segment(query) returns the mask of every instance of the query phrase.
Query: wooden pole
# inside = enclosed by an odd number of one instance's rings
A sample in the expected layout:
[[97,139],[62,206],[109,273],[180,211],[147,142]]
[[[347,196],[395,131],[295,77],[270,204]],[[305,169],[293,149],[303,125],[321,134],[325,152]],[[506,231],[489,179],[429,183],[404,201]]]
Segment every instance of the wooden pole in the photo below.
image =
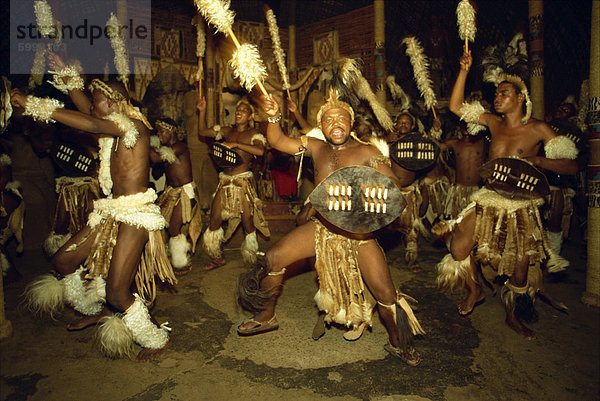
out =
[[544,100],[544,54],[543,27],[544,21],[543,4],[543,0],[529,0],[529,46],[530,50],[529,55],[530,73],[531,99],[533,106],[532,117],[542,120],[544,120],[545,109]]
[[4,292],[3,287],[3,276],[0,272],[0,339],[8,337],[12,334],[13,328],[12,330],[12,325],[10,321],[6,319],[5,312]]
[[582,303],[593,306],[600,307],[600,245],[600,197],[600,0],[592,0],[591,30],[589,96],[588,114],[590,153],[588,168],[588,215],[587,228],[588,232],[587,245],[587,259],[586,290],[582,297]]
[[375,52],[375,84],[377,100],[385,107],[386,101],[385,82],[386,78],[385,61],[385,7],[384,0],[374,0],[374,30]]
[[217,77],[216,70],[215,45],[213,32],[211,32],[212,28],[207,25],[206,38],[205,63],[206,69],[206,101],[207,105],[206,112],[206,122],[207,126],[212,127],[215,123],[215,107],[216,101],[215,97],[216,87],[216,81]]

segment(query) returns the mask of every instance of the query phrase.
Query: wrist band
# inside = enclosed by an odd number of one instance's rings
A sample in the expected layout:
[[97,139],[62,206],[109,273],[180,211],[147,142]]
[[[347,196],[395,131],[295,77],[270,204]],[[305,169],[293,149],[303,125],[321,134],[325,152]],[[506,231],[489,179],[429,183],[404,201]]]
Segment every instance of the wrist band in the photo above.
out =
[[268,117],[267,119],[269,123],[271,123],[275,124],[280,122],[282,118],[282,114],[281,113],[274,117]]

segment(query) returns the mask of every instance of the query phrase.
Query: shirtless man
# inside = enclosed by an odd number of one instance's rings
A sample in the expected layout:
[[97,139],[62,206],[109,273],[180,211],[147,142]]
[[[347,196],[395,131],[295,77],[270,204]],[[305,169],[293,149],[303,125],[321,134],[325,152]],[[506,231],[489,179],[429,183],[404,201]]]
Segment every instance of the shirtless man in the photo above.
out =
[[[472,195],[473,206],[463,212],[460,221],[455,227],[450,245],[450,253],[438,265],[438,283],[441,288],[466,287],[466,297],[457,308],[461,315],[468,315],[485,296],[476,281],[477,269],[473,255],[475,248],[478,261],[489,264],[496,270],[499,276],[509,276],[501,292],[506,311],[506,324],[526,339],[535,339],[535,334],[522,323],[534,314],[532,298],[541,284],[541,272],[537,264],[547,258],[549,250],[537,208],[543,203],[543,197],[531,193],[531,199],[509,199],[488,188],[483,188]],[[489,155],[491,160],[503,157],[513,157],[527,160],[537,167],[561,173],[573,174],[577,168],[576,159],[577,151],[572,141],[558,137],[548,125],[541,121],[529,118],[531,106],[526,86],[520,78],[505,74],[501,76],[495,94],[494,107],[497,114],[485,112],[481,106],[474,108],[467,104],[463,104],[466,79],[472,63],[471,51],[463,53],[460,60],[460,69],[450,99],[450,110],[467,122],[484,124],[491,132]],[[536,155],[543,145],[546,157]]]
[[[332,225],[317,214],[317,218],[313,219],[291,231],[266,253],[266,267],[258,266],[240,277],[238,288],[238,302],[245,308],[255,313],[254,317],[241,324],[238,328],[239,335],[251,335],[277,329],[278,325],[275,315],[275,307],[286,269],[294,270],[296,261],[316,256],[315,267],[319,276],[319,291],[315,297],[319,309],[325,312],[325,321],[343,324],[360,333],[370,323],[375,302],[369,295],[374,297],[388,333],[389,343],[384,346],[388,352],[412,365],[418,364],[420,357],[412,346],[413,334],[422,333],[415,318],[410,329],[397,327],[397,319],[403,319],[409,314],[404,307],[410,309],[403,294],[396,292],[383,252],[372,235],[357,236]],[[345,166],[371,166],[390,178],[395,184],[399,183],[390,167],[388,158],[383,156],[378,148],[358,142],[350,136],[354,113],[350,105],[331,97],[321,108],[317,117],[326,141],[306,136],[298,139],[290,138],[284,135],[279,124],[281,117],[278,104],[271,95],[265,98],[264,110],[269,117],[267,137],[271,147],[293,155],[302,150],[313,159],[316,185],[333,172]],[[342,275],[347,279],[344,286],[336,286],[333,282],[339,283]]]
[[161,212],[168,224],[168,251],[175,274],[180,275],[188,273],[191,269],[191,259],[189,252],[194,253],[197,240],[202,230],[202,213],[197,204],[198,195],[196,185],[193,180],[190,153],[187,144],[177,138],[177,125],[172,119],[164,118],[156,121],[157,137],[151,137],[151,145],[150,156],[152,163],[165,163],[166,188],[157,201],[157,205],[161,208]]
[[[172,283],[176,281],[164,248],[161,232],[166,223],[155,203],[156,193],[148,188],[149,166],[149,125],[142,114],[130,105],[127,92],[121,83],[114,82],[108,83],[95,79],[91,81],[92,102],[78,89],[69,88],[70,95],[77,98],[77,106],[86,112],[64,109],[61,103],[53,99],[43,99],[25,95],[18,90],[11,91],[11,103],[24,109],[24,115],[33,117],[36,121],[57,122],[100,136],[100,158],[99,183],[107,198],[96,200],[87,225],[64,244],[52,258],[52,263],[62,279],[49,274],[29,284],[26,293],[29,305],[35,312],[57,312],[66,301],[85,317],[69,327],[79,329],[101,321],[99,336],[102,350],[109,358],[128,356],[133,350],[133,340],[142,347],[135,361],[152,360],[171,345],[167,327],[158,326],[150,316],[147,305],[153,302],[156,294],[154,276]],[[130,293],[134,278],[138,293]],[[112,315],[111,310],[118,311],[118,315]]]
[[452,150],[454,154],[454,159],[455,179],[453,184],[449,187],[445,205],[444,216],[447,219],[456,219],[461,211],[468,205],[470,196],[474,192],[480,187],[480,180],[479,169],[485,160],[483,135],[480,133],[476,135],[465,134],[462,128],[458,137],[453,138],[446,140],[443,144],[443,148]]
[[[418,236],[421,223],[420,217],[422,216],[420,210],[422,201],[421,192],[418,185],[415,182],[417,172],[403,167],[392,160],[391,166],[394,173],[398,180],[402,194],[405,199],[407,204],[398,220],[392,224],[389,228],[394,228],[401,232],[405,235],[405,260],[409,269],[416,273],[420,270],[417,263],[418,251]],[[403,110],[396,116],[395,125],[395,131],[388,133],[386,140],[390,145],[397,141],[407,134],[414,132],[416,125],[416,120],[408,110]]]
[[[207,271],[226,264],[221,245],[232,236],[241,222],[245,234],[245,238],[241,246],[242,257],[245,262],[251,264],[255,263],[258,246],[256,228],[267,237],[271,236],[262,211],[262,203],[256,192],[256,186],[252,170],[252,162],[255,157],[264,155],[266,140],[258,130],[253,127],[254,109],[250,104],[244,101],[238,102],[235,115],[235,126],[221,128],[217,126],[210,128],[206,128],[206,100],[202,98],[198,106],[200,123],[199,136],[209,136],[224,140],[223,145],[236,151],[243,162],[235,167],[225,168],[219,175],[219,183],[211,207],[209,226],[202,236],[202,245],[212,261],[201,269]],[[221,227],[224,221],[228,221],[227,232]]]

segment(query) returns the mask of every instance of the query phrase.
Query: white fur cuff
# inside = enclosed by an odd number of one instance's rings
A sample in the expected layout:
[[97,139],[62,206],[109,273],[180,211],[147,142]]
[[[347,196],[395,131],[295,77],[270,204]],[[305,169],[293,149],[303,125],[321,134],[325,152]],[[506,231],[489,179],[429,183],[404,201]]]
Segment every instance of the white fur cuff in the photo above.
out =
[[565,136],[556,136],[548,141],[544,146],[546,158],[551,159],[569,159],[573,160],[577,158],[578,151],[576,145],[572,140]]
[[132,333],[134,341],[144,348],[159,349],[163,348],[167,344],[169,337],[167,331],[169,330],[164,323],[160,328],[153,324],[151,320],[150,315],[146,306],[141,298],[138,294],[134,294],[135,299],[134,303],[130,306],[122,317],[123,321]]

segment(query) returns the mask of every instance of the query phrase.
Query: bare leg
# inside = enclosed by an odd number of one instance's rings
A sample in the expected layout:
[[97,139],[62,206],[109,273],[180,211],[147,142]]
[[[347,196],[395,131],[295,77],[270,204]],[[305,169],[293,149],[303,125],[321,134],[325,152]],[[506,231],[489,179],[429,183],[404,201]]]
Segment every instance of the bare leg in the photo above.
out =
[[[133,282],[144,247],[148,239],[148,232],[144,229],[121,223],[120,226],[116,244],[113,251],[110,270],[106,280],[106,299],[114,308],[121,312],[125,312],[133,303],[135,299],[133,295],[130,291],[130,287]],[[170,339],[165,346],[159,349],[142,348],[135,361],[145,361],[157,358],[162,352],[170,346]]]
[[[285,236],[266,253],[267,265],[270,274],[265,277],[261,282],[261,289],[265,291],[275,290],[274,294],[265,306],[263,310],[254,315],[253,320],[262,323],[267,322],[274,317],[277,299],[280,293],[277,289],[282,286],[284,276],[281,274],[283,269],[293,264],[294,268],[299,269],[304,266],[293,263],[299,260],[311,257],[315,255],[315,247],[314,238],[315,224],[311,221],[296,228]],[[250,321],[241,324],[238,328],[241,332],[255,327],[257,323]],[[296,272],[290,271],[291,275]]]
[[[378,301],[378,310],[386,328],[388,336],[389,342],[392,346],[401,350],[403,358],[411,365],[416,365],[420,359],[419,353],[412,349],[412,345],[401,344],[397,323],[394,312],[391,308],[383,307],[380,304],[396,306],[396,292],[386,260],[383,252],[375,240],[370,240],[359,247],[358,262],[363,279],[376,300]],[[398,309],[396,313],[401,313]]]
[[[469,212],[456,227],[453,233],[450,248],[453,258],[458,261],[463,260],[470,256],[472,251],[476,244],[473,238],[473,234],[476,220],[476,216],[474,212]],[[467,315],[471,313],[475,306],[485,298],[485,294],[479,285],[476,280],[477,274],[477,267],[471,256],[470,261],[470,273],[465,281],[465,289],[466,295],[462,302],[458,305],[459,314],[463,315]]]
[[[206,229],[214,232],[220,229],[223,222],[222,218],[221,195],[222,190],[218,190],[212,202],[210,212],[210,218],[209,227]],[[221,251],[220,256],[215,257],[213,256],[213,260],[209,263],[201,268],[202,271],[208,271],[221,266],[225,265],[225,260],[223,255]],[[204,236],[207,234],[205,231]],[[221,246],[219,243],[219,247]]]
[[[506,318],[505,323],[512,329],[527,340],[532,340],[536,339],[535,333],[524,325],[520,318],[515,313],[515,309],[507,306],[506,309]],[[525,287],[527,284],[527,274],[529,266],[529,261],[527,257],[517,262],[513,276],[510,277],[509,282],[516,287]]]

